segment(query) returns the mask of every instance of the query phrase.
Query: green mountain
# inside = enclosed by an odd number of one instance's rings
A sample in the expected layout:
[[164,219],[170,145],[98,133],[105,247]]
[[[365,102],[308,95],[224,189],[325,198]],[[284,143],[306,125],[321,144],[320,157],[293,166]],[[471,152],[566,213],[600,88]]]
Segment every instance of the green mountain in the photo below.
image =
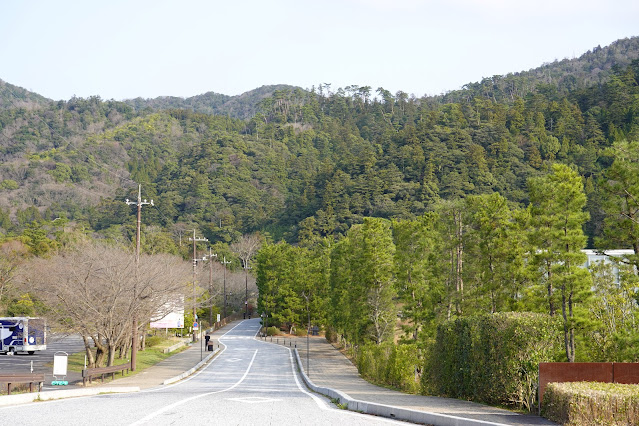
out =
[[5,83],[0,88],[3,101],[0,117],[0,234],[19,234],[33,220],[66,217],[98,233],[127,239],[133,211],[121,200],[135,196],[138,182],[143,185],[144,196],[157,202],[144,216],[145,223],[169,230],[195,225],[212,241],[232,241],[238,234],[258,230],[269,231],[274,237],[294,241],[300,236],[338,236],[367,216],[410,219],[427,211],[439,200],[458,199],[468,195],[498,192],[514,204],[527,205],[527,179],[546,174],[554,161],[575,165],[589,190],[589,238],[601,235],[602,218],[596,178],[611,164],[604,150],[616,140],[639,138],[639,70],[637,37],[596,49],[576,59],[547,64],[533,71],[488,79],[444,96],[417,98],[379,88],[351,86],[333,91],[326,84],[310,91],[288,86],[268,86],[234,97],[211,93],[184,99],[163,96],[152,100],[104,101],[97,97],[54,102]]

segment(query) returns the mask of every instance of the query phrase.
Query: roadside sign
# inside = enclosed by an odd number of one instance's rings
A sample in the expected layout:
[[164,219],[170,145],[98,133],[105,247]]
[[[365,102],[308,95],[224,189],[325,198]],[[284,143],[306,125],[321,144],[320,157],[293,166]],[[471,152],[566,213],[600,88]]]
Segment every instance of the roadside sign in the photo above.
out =
[[193,330],[198,330],[199,328],[199,324],[196,322],[194,322],[193,325]]
[[[64,380],[67,374],[68,358],[68,353],[61,351],[59,351],[54,354],[53,376],[56,380],[52,381],[51,385],[68,385],[68,381]],[[63,380],[58,380],[58,376],[62,376]]]

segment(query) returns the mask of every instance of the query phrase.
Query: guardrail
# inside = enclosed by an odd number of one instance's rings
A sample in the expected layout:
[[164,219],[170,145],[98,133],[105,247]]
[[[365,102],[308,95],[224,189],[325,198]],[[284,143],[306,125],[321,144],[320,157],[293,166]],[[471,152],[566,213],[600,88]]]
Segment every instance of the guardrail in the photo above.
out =
[[120,371],[123,377],[125,369],[128,372],[131,368],[131,361],[129,363],[111,366],[105,367],[91,368],[83,369],[82,372],[83,381],[83,385],[87,386],[86,385],[87,379],[91,384],[93,377],[100,375],[103,383],[105,374],[111,374],[112,379],[116,378],[115,377],[115,373]]
[[29,391],[33,393],[33,384],[36,383],[38,384],[38,391],[41,391],[44,381],[44,373],[11,373],[7,374],[0,374],[0,383],[7,383],[7,394],[11,396],[11,385],[19,383],[29,383]]

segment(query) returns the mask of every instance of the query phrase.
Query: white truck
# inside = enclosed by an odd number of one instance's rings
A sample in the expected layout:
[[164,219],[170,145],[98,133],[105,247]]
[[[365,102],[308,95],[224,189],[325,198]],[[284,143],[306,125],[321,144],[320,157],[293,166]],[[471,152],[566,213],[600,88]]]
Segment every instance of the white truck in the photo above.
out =
[[0,317],[0,353],[11,354],[19,352],[25,352],[31,355],[37,351],[46,350],[46,322],[44,318],[24,317]]

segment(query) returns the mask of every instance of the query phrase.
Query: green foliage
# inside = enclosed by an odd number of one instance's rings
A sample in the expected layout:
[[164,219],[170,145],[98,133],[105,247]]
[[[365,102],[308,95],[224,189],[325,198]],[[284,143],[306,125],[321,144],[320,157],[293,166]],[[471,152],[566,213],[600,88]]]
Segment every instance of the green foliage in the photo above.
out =
[[368,343],[358,348],[356,360],[359,373],[368,380],[374,383],[395,388],[407,393],[417,393],[420,389],[420,384],[417,372],[420,367],[421,361],[418,357],[418,352],[416,344],[406,344],[396,345],[391,342],[386,342],[379,344]]
[[19,297],[13,300],[7,304],[7,316],[11,317],[26,316],[35,316],[39,313],[35,312],[38,308],[36,303],[32,298],[30,294],[24,294]]
[[283,333],[277,327],[273,326],[269,326],[266,331],[266,332],[268,336],[279,335]]
[[589,382],[575,382],[571,383],[550,383],[545,390],[541,412],[543,416],[560,424],[569,425],[613,425],[622,424],[626,425],[639,424],[639,385],[632,385]]
[[582,345],[584,346],[584,358],[596,362],[637,362],[639,358],[639,351],[634,343],[639,337],[635,331],[639,313],[639,307],[636,300],[637,294],[638,278],[632,266],[622,262],[616,263],[617,271],[613,270],[613,263],[597,262],[589,266],[593,277],[593,298],[588,307],[588,313],[593,322],[592,326],[584,333]]
[[8,190],[15,190],[19,188],[19,184],[14,180],[10,179],[6,179],[1,182],[0,183],[0,188]]
[[157,346],[158,345],[164,341],[164,338],[161,336],[150,336],[146,337],[145,342],[146,346],[151,347]]
[[48,173],[53,176],[56,182],[60,183],[65,182],[71,180],[72,175],[73,173],[71,168],[67,164],[61,163],[57,163],[54,170],[50,170]]
[[556,320],[547,315],[528,313],[499,313],[497,314],[462,318],[444,323],[438,327],[436,340],[430,348],[425,367],[426,373],[422,376],[424,388],[439,395],[467,399],[490,404],[499,404],[532,410],[536,396],[536,388],[538,381],[538,363],[554,361],[555,355],[561,347],[561,339]]
[[589,273],[583,266],[587,258],[583,251],[587,239],[583,232],[583,226],[588,218],[588,213],[583,210],[586,204],[586,198],[580,176],[568,166],[560,164],[552,164],[552,174],[529,180],[531,204],[531,224],[533,229],[530,235],[535,252],[531,266],[537,274],[536,280],[542,288],[540,292],[544,297],[550,315],[561,312],[563,318],[565,339],[565,349],[567,361],[573,362],[576,356],[575,331],[586,319],[585,312],[578,309],[580,304],[586,302],[591,295],[592,280]]

